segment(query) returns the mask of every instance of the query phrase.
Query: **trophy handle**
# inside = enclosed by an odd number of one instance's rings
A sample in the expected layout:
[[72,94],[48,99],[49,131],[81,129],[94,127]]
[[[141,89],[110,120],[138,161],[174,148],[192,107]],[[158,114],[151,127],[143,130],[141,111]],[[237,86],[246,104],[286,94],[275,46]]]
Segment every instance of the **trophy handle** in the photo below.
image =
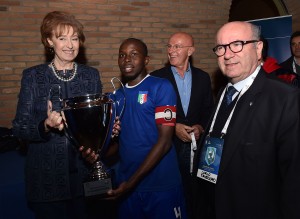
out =
[[59,85],[55,85],[51,86],[51,87],[49,91],[48,97],[48,101],[49,99],[52,103],[52,110],[55,111],[60,112],[62,108],[62,99],[61,86]]
[[[124,109],[125,109],[126,99],[125,89],[123,84],[119,78],[115,77],[114,76],[111,80],[111,83],[114,89],[115,90],[111,93],[106,93],[106,95],[108,95],[112,103],[112,114],[111,121],[109,127],[107,136],[104,142],[104,144],[102,152],[106,150],[110,141],[112,136],[113,136],[112,133],[113,126],[115,122],[115,118],[118,116],[119,118],[119,121],[123,115]],[[116,99],[116,91],[117,91],[116,87],[114,83],[114,80],[116,80],[121,84],[124,97],[123,100],[123,105],[121,110],[118,112],[121,112],[117,116],[117,111],[118,111],[116,105],[120,105],[121,98],[117,100]]]
[[64,129],[63,130],[66,137],[74,144],[76,148],[79,148],[81,146],[77,141],[72,135],[65,120],[65,116],[63,111],[62,108],[63,108],[62,104],[63,100],[62,96],[61,87],[60,85],[52,85],[49,91],[48,98],[52,103],[52,110],[55,111],[60,112],[61,116],[63,117],[62,121],[64,125]]
[[62,110],[63,106],[63,100],[62,96],[61,87],[60,85],[52,85],[49,91],[48,98],[52,103],[52,110],[55,111],[60,112],[61,115],[63,119],[62,118],[63,125],[64,123],[64,128],[63,130],[66,137],[74,144],[76,148],[79,148],[81,146],[78,142],[72,135],[68,127],[68,125],[65,118],[64,111]]
[[[120,120],[123,114],[125,108],[126,100],[126,95],[124,86],[120,79],[118,77],[114,77],[111,79],[111,83],[114,89],[113,94],[115,94],[117,90],[115,86],[114,81],[115,79],[118,80],[119,83],[121,84],[124,97],[123,102],[123,106],[118,117],[119,117],[119,121]],[[115,117],[117,116],[116,113],[116,109],[115,112]],[[116,102],[118,102],[117,100]]]
[[64,125],[64,129],[63,130],[66,137],[70,142],[72,142],[75,147],[75,149],[77,149],[82,146],[75,138],[71,132],[66,121],[65,115],[63,109],[61,112],[62,119],[63,117],[62,121]]

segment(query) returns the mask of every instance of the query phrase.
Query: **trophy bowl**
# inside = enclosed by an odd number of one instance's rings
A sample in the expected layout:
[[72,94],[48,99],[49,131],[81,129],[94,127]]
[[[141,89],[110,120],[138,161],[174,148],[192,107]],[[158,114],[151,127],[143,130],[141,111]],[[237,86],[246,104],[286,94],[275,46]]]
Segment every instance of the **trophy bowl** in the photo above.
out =
[[111,136],[114,122],[116,115],[115,102],[110,97],[111,94],[107,93],[108,94],[91,94],[83,96],[79,96],[62,100],[62,115],[65,127],[65,132],[68,137],[77,147],[84,146],[84,150],[91,148],[95,153],[99,153],[99,159],[93,165],[90,173],[87,179],[84,183],[84,192],[86,197],[93,196],[104,196],[108,190],[112,188],[111,176],[109,174],[101,161],[101,156],[106,152]]

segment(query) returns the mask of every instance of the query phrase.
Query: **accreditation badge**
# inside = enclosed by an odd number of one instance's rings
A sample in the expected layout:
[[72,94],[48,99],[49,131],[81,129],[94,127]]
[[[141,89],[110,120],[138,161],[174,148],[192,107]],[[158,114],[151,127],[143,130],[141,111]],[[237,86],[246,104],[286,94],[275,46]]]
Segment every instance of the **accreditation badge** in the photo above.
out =
[[200,160],[198,168],[197,176],[200,178],[216,184],[218,175],[219,169],[222,153],[224,143],[224,139],[218,138],[214,138],[207,136],[205,140],[204,145],[201,152]]

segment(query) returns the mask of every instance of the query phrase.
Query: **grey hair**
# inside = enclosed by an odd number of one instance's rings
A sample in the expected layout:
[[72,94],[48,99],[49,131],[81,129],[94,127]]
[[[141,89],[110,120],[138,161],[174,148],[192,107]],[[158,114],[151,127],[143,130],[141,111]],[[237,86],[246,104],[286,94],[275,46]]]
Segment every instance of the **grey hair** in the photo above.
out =
[[251,26],[253,39],[258,40],[260,40],[261,34],[261,27],[250,23]]

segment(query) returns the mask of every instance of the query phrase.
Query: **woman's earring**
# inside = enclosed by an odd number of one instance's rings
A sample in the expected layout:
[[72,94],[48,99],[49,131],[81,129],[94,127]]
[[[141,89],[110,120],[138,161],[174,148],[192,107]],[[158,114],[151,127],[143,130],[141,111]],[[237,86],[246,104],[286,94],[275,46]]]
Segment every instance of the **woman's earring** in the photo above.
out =
[[50,45],[50,47],[48,47],[48,50],[51,52],[49,53],[54,53],[54,45]]

